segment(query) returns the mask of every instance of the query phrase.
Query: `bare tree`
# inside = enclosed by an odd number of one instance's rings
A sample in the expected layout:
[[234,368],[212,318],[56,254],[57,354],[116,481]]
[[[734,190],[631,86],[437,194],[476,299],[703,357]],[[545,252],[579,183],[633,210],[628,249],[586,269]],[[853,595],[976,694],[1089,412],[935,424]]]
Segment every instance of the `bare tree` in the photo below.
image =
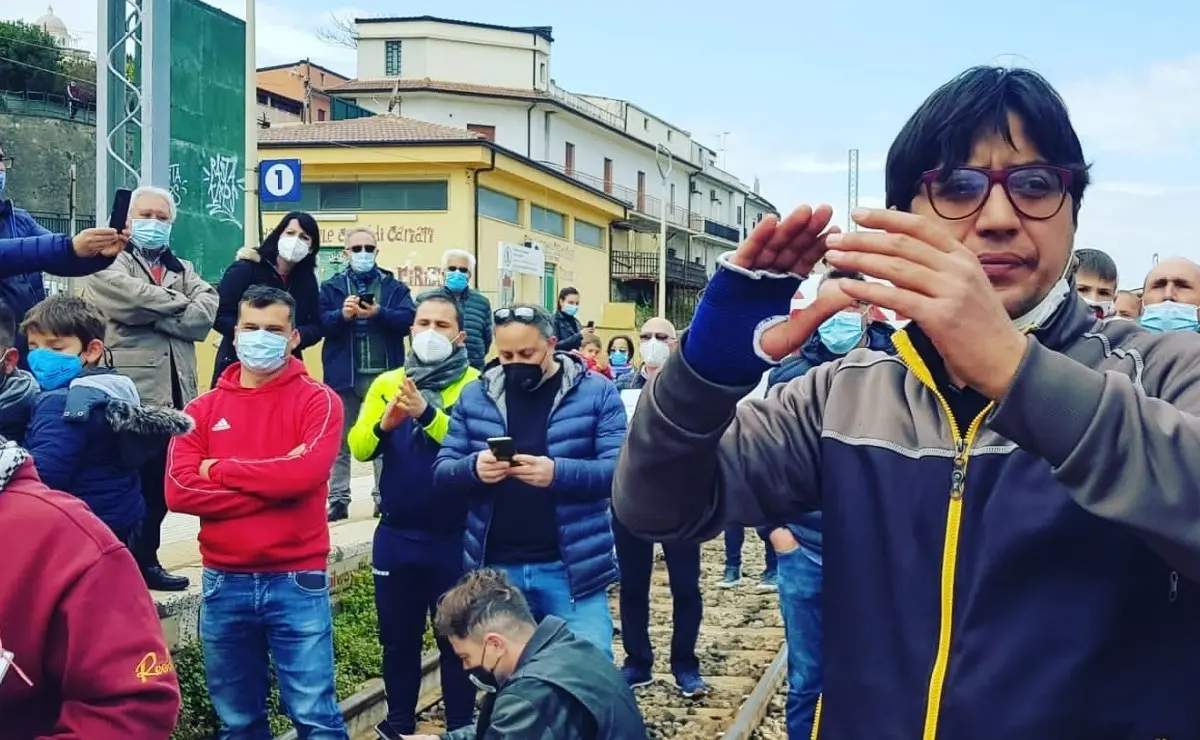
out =
[[329,26],[318,29],[316,33],[318,38],[328,44],[353,49],[357,47],[357,30],[353,19],[346,17],[340,17],[331,13]]

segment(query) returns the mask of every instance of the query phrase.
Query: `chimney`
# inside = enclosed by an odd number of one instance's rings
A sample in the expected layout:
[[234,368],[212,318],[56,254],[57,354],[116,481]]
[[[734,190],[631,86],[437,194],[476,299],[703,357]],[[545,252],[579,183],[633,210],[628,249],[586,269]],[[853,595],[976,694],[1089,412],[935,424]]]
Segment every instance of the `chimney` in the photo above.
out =
[[760,195],[760,179],[756,176],[753,182],[753,193],[756,195]]

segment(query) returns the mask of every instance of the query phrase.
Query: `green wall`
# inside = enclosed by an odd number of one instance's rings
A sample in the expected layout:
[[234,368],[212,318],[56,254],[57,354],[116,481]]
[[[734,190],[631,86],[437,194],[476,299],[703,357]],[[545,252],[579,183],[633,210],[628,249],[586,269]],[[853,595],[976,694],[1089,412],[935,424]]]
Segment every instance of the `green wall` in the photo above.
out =
[[172,235],[172,250],[193,262],[202,276],[215,284],[243,242],[245,147],[245,23],[198,0],[173,0],[171,6],[171,188],[177,198],[178,216]]

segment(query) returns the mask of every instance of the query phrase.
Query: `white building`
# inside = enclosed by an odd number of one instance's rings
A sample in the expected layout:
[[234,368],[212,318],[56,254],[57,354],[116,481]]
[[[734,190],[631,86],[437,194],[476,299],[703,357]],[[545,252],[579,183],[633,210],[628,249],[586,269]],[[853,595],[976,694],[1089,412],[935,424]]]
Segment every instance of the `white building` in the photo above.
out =
[[[552,29],[548,27],[512,27],[426,17],[357,19],[358,79],[325,91],[378,113],[390,113],[483,133],[497,144],[540,165],[566,173],[591,186],[626,201],[630,217],[609,229],[613,280],[624,285],[615,291],[625,301],[653,296],[660,220],[665,213],[668,224],[668,278],[679,301],[691,300],[707,278],[719,253],[733,248],[764,215],[778,211],[742,181],[716,167],[716,152],[694,141],[690,133],[627,101],[572,93],[557,85],[552,75]],[[665,189],[660,171],[667,158],[656,155],[659,144],[670,152],[671,170]]]

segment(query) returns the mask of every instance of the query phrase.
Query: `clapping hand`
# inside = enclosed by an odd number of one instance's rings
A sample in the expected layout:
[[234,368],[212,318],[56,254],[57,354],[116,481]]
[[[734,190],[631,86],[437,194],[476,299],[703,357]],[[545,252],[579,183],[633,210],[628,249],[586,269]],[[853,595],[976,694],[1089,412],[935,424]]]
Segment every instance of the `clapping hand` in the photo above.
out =
[[420,417],[427,409],[428,403],[411,378],[405,377],[404,382],[397,395],[397,404],[402,407],[409,416],[415,419]]
[[[829,227],[833,209],[826,204],[815,208],[802,204],[781,221],[775,216],[767,216],[757,225],[730,260],[731,264],[752,271],[760,270],[775,273],[790,273],[804,277],[824,258],[829,237],[840,232],[837,226]],[[777,360],[791,354],[808,340],[822,323],[832,315],[854,304],[854,299],[838,288],[822,290],[815,301],[785,322],[775,325],[763,333],[760,342],[763,352]]]
[[858,224],[878,231],[858,231],[829,238],[828,262],[839,269],[858,271],[889,283],[840,280],[840,291],[851,298],[888,308],[915,321],[929,337],[955,378],[995,401],[1003,398],[1027,350],[1028,340],[1014,324],[975,253],[925,216],[892,210],[856,209],[851,215]]

